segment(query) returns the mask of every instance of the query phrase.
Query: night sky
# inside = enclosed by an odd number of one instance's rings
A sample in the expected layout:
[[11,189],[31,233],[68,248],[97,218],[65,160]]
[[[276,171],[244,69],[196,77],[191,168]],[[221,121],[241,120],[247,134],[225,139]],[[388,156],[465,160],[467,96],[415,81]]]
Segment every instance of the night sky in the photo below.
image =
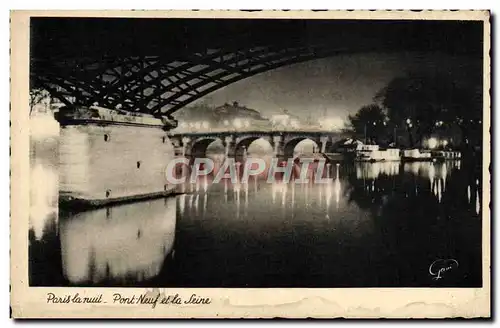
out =
[[373,53],[344,55],[326,58],[283,67],[251,77],[228,86],[204,97],[196,102],[215,106],[236,101],[250,108],[259,110],[265,116],[281,113],[284,109],[306,120],[310,114],[313,119],[325,116],[347,119],[347,115],[355,113],[361,106],[372,103],[374,95],[393,78],[411,72],[452,72],[463,79],[467,79],[480,69],[481,62],[464,56],[452,56],[443,54],[407,52],[409,53]]
[[[237,101],[242,105],[259,111],[266,116],[287,111],[304,119],[325,116],[346,119],[348,114],[353,114],[362,106],[372,103],[373,96],[393,78],[404,75],[408,72],[453,73],[453,81],[469,80],[468,86],[481,83],[482,55],[482,22],[452,21],[394,21],[324,20],[164,19],[39,18],[31,21],[31,39],[32,77],[45,74],[43,67],[56,63],[62,70],[56,74],[72,74],[72,68],[80,61],[97,61],[98,65],[119,65],[124,58],[138,56],[159,56],[166,62],[179,60],[212,49],[223,49],[237,51],[263,46],[284,49],[322,45],[322,49],[334,49],[338,55],[304,62],[271,70],[234,83],[187,104],[191,106],[200,103],[216,106]],[[130,85],[127,89],[140,94],[143,90]],[[132,93],[128,99],[136,99]]]

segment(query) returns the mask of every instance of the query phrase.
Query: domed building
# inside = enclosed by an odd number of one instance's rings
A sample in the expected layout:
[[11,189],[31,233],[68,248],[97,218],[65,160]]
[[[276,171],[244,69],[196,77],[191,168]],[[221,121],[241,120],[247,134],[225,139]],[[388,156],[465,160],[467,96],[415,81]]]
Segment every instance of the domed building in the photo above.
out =
[[249,108],[245,106],[240,106],[240,104],[236,101],[231,104],[225,103],[224,105],[216,107],[214,110],[214,115],[222,119],[227,119],[229,120],[237,118],[243,119],[262,120],[267,121],[267,119],[262,116],[260,112],[254,109]]
[[269,120],[261,115],[259,111],[241,105],[236,101],[231,104],[227,103],[215,108],[210,107],[206,105],[198,105],[185,108],[179,111],[175,118],[179,120],[179,127],[182,128],[204,129],[213,128],[219,128],[236,129],[254,127],[258,126],[261,127],[270,125]]

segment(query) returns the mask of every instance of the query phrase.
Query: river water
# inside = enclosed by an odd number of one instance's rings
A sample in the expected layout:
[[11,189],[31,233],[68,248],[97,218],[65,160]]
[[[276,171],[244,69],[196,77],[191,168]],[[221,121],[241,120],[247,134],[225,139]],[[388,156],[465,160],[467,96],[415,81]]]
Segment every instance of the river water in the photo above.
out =
[[[481,286],[481,180],[479,170],[465,166],[459,160],[442,163],[342,163],[331,165],[328,175],[334,179],[329,184],[269,184],[259,180],[251,180],[246,184],[233,184],[228,181],[216,184],[200,183],[184,186],[187,193],[179,196],[121,205],[77,213],[60,213],[31,220],[29,243],[29,277],[31,286],[121,286],[182,287],[414,287]],[[441,259],[455,260],[457,264],[438,279],[429,272],[430,265]]]

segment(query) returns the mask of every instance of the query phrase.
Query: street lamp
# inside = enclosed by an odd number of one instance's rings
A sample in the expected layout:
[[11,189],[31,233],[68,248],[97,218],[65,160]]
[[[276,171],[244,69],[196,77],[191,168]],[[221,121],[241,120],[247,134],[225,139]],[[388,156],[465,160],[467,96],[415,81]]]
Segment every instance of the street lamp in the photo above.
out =
[[410,144],[413,148],[413,139],[412,134],[410,129],[412,128],[412,120],[409,118],[406,119],[407,130],[409,137]]

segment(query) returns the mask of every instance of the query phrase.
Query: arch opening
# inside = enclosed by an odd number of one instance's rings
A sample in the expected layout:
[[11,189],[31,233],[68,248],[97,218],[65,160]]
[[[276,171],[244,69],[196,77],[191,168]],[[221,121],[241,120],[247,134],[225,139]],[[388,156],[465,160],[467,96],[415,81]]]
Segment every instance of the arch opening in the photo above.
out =
[[302,138],[297,138],[290,141],[285,144],[284,150],[284,154],[286,158],[294,158],[298,157],[302,155],[311,155],[319,151],[320,147],[319,143],[312,139],[305,137],[300,137]]
[[273,148],[270,142],[266,138],[260,137],[250,137],[240,141],[235,147],[235,157],[238,161],[245,157],[264,158],[269,158],[273,156]]
[[224,154],[224,148],[220,139],[212,138],[203,138],[205,139],[196,140],[191,147],[191,150],[190,154],[193,158],[197,158],[206,157],[210,154],[210,155],[222,148],[222,154]]

